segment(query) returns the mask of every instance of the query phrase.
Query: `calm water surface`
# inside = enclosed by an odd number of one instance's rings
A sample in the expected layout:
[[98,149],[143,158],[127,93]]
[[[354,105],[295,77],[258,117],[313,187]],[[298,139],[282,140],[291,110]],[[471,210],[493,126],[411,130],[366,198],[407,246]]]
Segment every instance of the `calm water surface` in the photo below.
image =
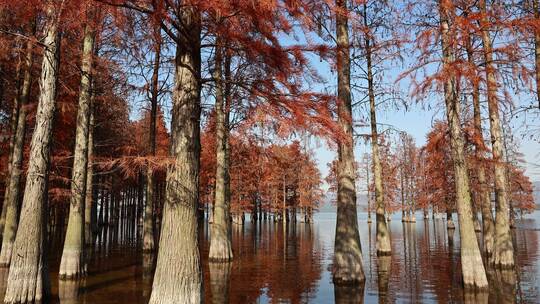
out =
[[[449,235],[446,229],[444,220],[423,220],[418,213],[416,223],[402,223],[396,215],[390,223],[393,251],[392,257],[377,258],[375,251],[375,223],[366,224],[366,214],[360,213],[359,218],[366,284],[362,287],[335,287],[331,280],[331,269],[335,223],[335,213],[318,213],[312,225],[300,223],[285,230],[280,223],[265,221],[254,224],[247,221],[244,226],[233,225],[233,241],[235,260],[229,264],[210,264],[204,259],[208,252],[208,225],[204,227],[200,237],[203,260],[205,298],[207,303],[360,303],[513,303],[540,303],[539,237],[540,231],[540,211],[517,222],[518,228],[513,231],[518,266],[516,272],[489,270],[490,291],[484,295],[464,294],[461,279],[458,230]],[[57,275],[59,257],[58,246],[51,249],[51,275],[54,303],[147,303],[151,291],[154,257],[144,256],[134,249],[135,240],[123,240],[111,230],[107,236],[106,246],[98,246],[90,254],[89,274],[83,282],[58,282]],[[3,288],[7,277],[4,269],[0,276]]]

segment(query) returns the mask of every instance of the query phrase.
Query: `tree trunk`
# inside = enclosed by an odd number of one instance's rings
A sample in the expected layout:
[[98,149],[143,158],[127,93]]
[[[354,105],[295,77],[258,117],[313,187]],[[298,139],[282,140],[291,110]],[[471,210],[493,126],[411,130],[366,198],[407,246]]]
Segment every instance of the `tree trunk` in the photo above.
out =
[[[384,191],[382,177],[382,169],[380,160],[378,140],[378,136],[376,116],[375,99],[374,87],[372,71],[372,56],[371,43],[368,33],[365,36],[365,44],[367,67],[368,94],[370,105],[371,144],[372,148],[372,157],[374,172],[375,195],[376,205],[376,247],[378,255],[391,255],[391,249],[390,236],[387,226],[385,215]],[[364,25],[368,28],[367,15],[367,4],[364,3]]]
[[501,128],[501,123],[499,117],[499,107],[497,97],[497,83],[495,77],[495,72],[493,64],[491,39],[489,35],[489,22],[486,15],[487,12],[485,0],[478,2],[483,15],[481,20],[483,48],[484,52],[486,77],[486,82],[488,106],[492,147],[492,155],[494,166],[495,199],[496,205],[495,232],[495,240],[493,258],[494,265],[504,268],[512,268],[514,265],[514,252],[510,230],[509,219],[508,192],[507,190],[508,184],[507,177],[505,173],[506,167],[504,160],[503,138]]
[[68,222],[59,272],[59,279],[73,279],[85,275],[84,251],[85,237],[84,229],[85,227],[85,204],[88,160],[89,126],[91,94],[91,78],[93,59],[93,53],[95,34],[92,23],[92,14],[88,13],[83,41],[81,71],[80,89],[78,106],[74,156],[71,187],[70,209]]
[[171,130],[172,145],[171,150],[175,162],[168,168],[166,193],[156,270],[149,304],[195,303],[202,302],[202,276],[198,240],[198,228],[197,217],[200,145],[200,68],[201,64],[200,43],[200,16],[196,8],[184,6],[179,9],[179,17],[186,32],[177,41],[175,73],[175,85],[174,89]]
[[230,160],[227,151],[227,147],[229,128],[229,113],[228,109],[227,98],[224,94],[223,78],[222,71],[223,66],[222,59],[223,51],[220,38],[216,42],[217,46],[216,48],[214,77],[216,82],[216,99],[215,103],[216,119],[216,170],[215,195],[213,221],[211,225],[209,257],[210,261],[221,261],[226,262],[232,260],[233,256],[231,241],[230,202],[227,195],[229,183],[229,164]]
[[0,266],[4,267],[9,266],[11,259],[13,245],[18,227],[18,210],[20,186],[20,182],[23,169],[24,147],[24,142],[26,130],[27,105],[31,87],[31,75],[33,60],[33,45],[30,38],[27,43],[23,81],[18,104],[19,102],[20,107],[18,112],[11,157],[10,173],[8,179],[4,202],[5,216],[5,224],[2,236],[2,248],[0,254]]
[[[540,109],[540,28],[537,26],[535,30],[534,46],[535,50],[535,68],[536,88],[538,106]],[[533,0],[533,5],[534,17],[537,21],[538,20],[540,19],[540,14],[539,1],[537,0]]]
[[31,141],[29,162],[19,227],[13,248],[12,258],[4,302],[9,303],[25,303],[38,301],[48,296],[50,288],[48,273],[48,264],[46,248],[47,198],[48,167],[50,158],[50,145],[55,107],[55,100],[57,76],[59,61],[59,42],[58,25],[63,4],[61,0],[47,2],[46,24],[41,74],[39,83],[40,89],[36,118],[36,125]]
[[[455,181],[456,203],[458,212],[461,247],[461,261],[464,287],[484,289],[488,287],[488,283],[483,264],[474,229],[471,206],[471,197],[469,185],[468,168],[465,155],[464,140],[464,136],[460,122],[460,107],[456,85],[456,78],[452,74],[447,76],[444,85],[445,102],[447,111],[447,116],[450,132],[450,145],[455,175]],[[450,21],[454,17],[453,7],[443,0],[439,3],[441,26],[441,36],[443,52],[443,69],[447,71],[454,62],[454,52],[451,45]]]
[[[350,84],[350,58],[348,30],[348,17],[342,13],[336,12],[337,59],[338,89],[338,123],[345,137],[339,140],[338,147],[338,179],[337,210],[336,231],[334,253],[334,260],[333,279],[335,283],[361,282],[365,280],[362,263],[362,257],[358,227],[357,216],[355,181],[356,173],[354,163],[354,149]],[[346,0],[336,0],[336,6],[347,12]]]
[[[477,171],[478,177],[478,182],[480,186],[480,191],[479,195],[480,199],[480,204],[482,216],[483,236],[483,242],[484,250],[488,256],[492,255],[494,243],[494,224],[492,211],[490,194],[488,182],[486,180],[486,175],[484,166],[480,164]],[[474,125],[475,131],[482,146],[484,145],[481,117],[479,84],[473,80],[472,85],[472,95],[474,118]],[[468,60],[471,65],[474,65],[474,56],[470,42],[468,41],[467,46]],[[478,162],[479,161],[484,159],[482,149],[479,145],[475,145],[475,156]]]
[[86,188],[85,201],[85,225],[84,229],[85,237],[85,243],[87,246],[92,244],[93,234],[95,222],[94,209],[95,211],[95,203],[93,200],[93,194],[94,190],[93,183],[93,173],[94,175],[93,165],[94,137],[94,126],[95,122],[94,113],[94,93],[92,92],[90,103],[90,113],[88,131],[88,146],[87,161],[88,159],[87,168]]
[[[9,143],[7,173],[7,180],[9,180],[12,172],[13,153],[15,142],[16,134],[16,130],[18,122],[19,111],[20,107],[21,88],[22,84],[20,80],[20,77],[22,65],[22,61],[19,56],[18,62],[16,66],[15,81],[15,91],[14,93],[15,97],[13,103],[12,111],[10,119],[10,123],[11,137]],[[10,196],[10,190],[9,184],[6,184],[3,203],[2,207],[2,211],[0,217],[0,233],[3,233],[5,224],[7,210],[8,200]]]
[[[150,117],[149,144],[151,148],[150,155],[155,157],[156,153],[156,130],[157,108],[159,89],[159,74],[160,64],[161,42],[160,28],[156,27],[154,30],[154,41],[155,55],[153,67],[151,94],[151,113]],[[143,252],[153,252],[155,248],[154,239],[154,215],[153,211],[154,205],[154,191],[155,187],[152,167],[149,166],[147,170],[146,198],[146,202],[144,210],[143,235]]]

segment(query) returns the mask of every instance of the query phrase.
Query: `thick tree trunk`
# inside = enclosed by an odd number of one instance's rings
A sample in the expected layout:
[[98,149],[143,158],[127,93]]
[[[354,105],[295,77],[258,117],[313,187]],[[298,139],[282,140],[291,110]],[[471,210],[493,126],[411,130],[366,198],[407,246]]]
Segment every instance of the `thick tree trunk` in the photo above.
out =
[[[154,41],[155,54],[153,68],[151,91],[151,113],[150,117],[149,144],[151,148],[150,155],[155,157],[156,153],[156,130],[157,110],[157,106],[159,90],[159,72],[160,66],[161,44],[160,28],[156,27],[154,30]],[[143,252],[153,252],[155,248],[154,239],[154,211],[154,191],[155,187],[152,167],[149,166],[147,170],[146,199],[144,211],[143,234]]]
[[2,246],[0,254],[0,266],[4,267],[9,266],[11,259],[13,244],[18,226],[18,208],[21,176],[23,172],[24,142],[26,130],[27,105],[31,87],[31,75],[33,60],[33,45],[30,39],[27,43],[25,62],[25,67],[22,85],[19,100],[20,107],[18,112],[11,157],[10,173],[7,181],[6,196],[4,200],[5,218],[5,224],[2,236]]
[[15,240],[5,297],[5,303],[26,303],[38,301],[48,296],[50,288],[48,273],[48,264],[46,252],[47,194],[48,168],[50,157],[50,145],[55,107],[56,84],[59,61],[59,40],[58,27],[63,1],[48,1],[47,6],[46,21],[42,68],[39,84],[40,92],[37,109],[35,129],[31,141],[29,163],[19,228]]
[[[367,67],[368,94],[370,105],[371,144],[372,150],[372,156],[374,172],[375,195],[376,207],[376,246],[378,255],[391,255],[391,250],[390,236],[387,226],[385,215],[384,191],[382,177],[382,170],[379,152],[375,99],[374,87],[372,71],[372,57],[371,42],[369,36],[366,34],[365,44]],[[367,16],[367,4],[364,3],[364,25],[368,27]]]
[[[362,263],[362,257],[358,227],[357,215],[355,182],[356,172],[354,164],[354,150],[350,82],[350,58],[348,30],[348,17],[342,13],[337,12],[336,17],[337,57],[338,91],[338,123],[345,137],[338,142],[338,183],[337,206],[336,234],[335,239],[333,279],[335,283],[361,282],[365,280]],[[347,12],[346,0],[336,0],[336,6]]]
[[171,132],[172,144],[171,151],[175,163],[168,168],[166,193],[156,270],[149,304],[196,303],[202,302],[202,277],[200,255],[198,245],[198,227],[197,218],[200,146],[200,68],[201,64],[200,51],[200,15],[194,7],[184,6],[179,9],[180,21],[186,31],[177,41],[175,80],[172,115]]
[[233,256],[231,241],[230,202],[227,194],[229,183],[229,159],[227,151],[227,147],[229,128],[229,115],[228,106],[226,103],[227,98],[224,94],[223,77],[222,69],[223,64],[221,39],[217,39],[216,48],[214,77],[216,82],[216,99],[215,103],[216,119],[216,170],[215,193],[213,220],[211,225],[209,257],[210,261],[221,261],[226,262],[231,260]]
[[[460,122],[460,107],[456,85],[456,78],[452,75],[448,75],[444,84],[445,103],[447,110],[447,116],[450,132],[450,145],[452,158],[454,166],[455,180],[456,203],[458,212],[461,247],[461,260],[463,280],[465,287],[484,289],[488,287],[488,283],[483,264],[474,229],[472,214],[467,161],[465,156],[464,137]],[[453,7],[444,0],[439,3],[442,36],[443,60],[443,69],[449,71],[451,65],[454,61],[454,53],[451,46],[451,37],[449,20],[453,20]]]
[[480,0],[479,5],[483,15],[481,20],[483,48],[485,61],[486,81],[488,107],[492,148],[492,155],[494,166],[495,199],[496,207],[495,230],[495,240],[493,256],[493,261],[495,265],[504,268],[512,268],[514,265],[514,252],[510,230],[509,217],[508,182],[506,172],[506,165],[504,161],[504,155],[503,138],[499,113],[499,106],[497,96],[497,82],[495,78],[495,68],[493,65],[493,56],[491,39],[489,33],[489,22],[486,16],[487,12],[485,0]]
[[85,226],[85,205],[88,159],[88,142],[91,94],[91,78],[93,59],[93,52],[95,36],[95,32],[91,23],[93,22],[91,14],[88,17],[84,35],[82,51],[81,76],[76,128],[74,157],[71,186],[70,211],[61,260],[59,274],[59,279],[74,279],[85,274],[84,252],[85,236],[84,230]]
[[94,137],[94,128],[95,120],[93,111],[94,107],[93,103],[94,101],[94,93],[92,92],[90,104],[90,113],[88,131],[88,149],[87,158],[88,162],[87,167],[86,190],[85,199],[85,225],[84,229],[85,237],[85,244],[88,246],[92,244],[94,228],[95,224],[96,217],[94,216],[96,208],[95,207],[95,203],[93,200],[93,191],[94,193],[93,176],[94,172],[93,165]]

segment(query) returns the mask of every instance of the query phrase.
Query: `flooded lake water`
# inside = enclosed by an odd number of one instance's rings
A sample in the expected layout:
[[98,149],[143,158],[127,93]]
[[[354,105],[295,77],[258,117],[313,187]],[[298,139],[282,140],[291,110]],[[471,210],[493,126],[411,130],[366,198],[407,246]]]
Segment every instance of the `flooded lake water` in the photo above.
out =
[[[364,286],[335,288],[331,279],[331,268],[335,227],[335,213],[318,213],[313,224],[298,223],[283,230],[282,224],[269,221],[254,223],[247,221],[244,226],[233,225],[233,243],[235,259],[231,264],[209,264],[205,258],[208,252],[208,224],[201,232],[201,252],[203,259],[205,302],[211,303],[420,303],[540,303],[539,237],[540,231],[540,213],[536,212],[517,222],[518,229],[513,230],[517,264],[516,272],[489,270],[490,291],[482,295],[464,294],[461,281],[458,229],[449,235],[443,219],[425,220],[418,214],[416,223],[402,223],[397,214],[390,223],[393,253],[391,257],[377,258],[375,251],[375,223],[367,225],[365,213],[358,214],[366,281]],[[136,241],[132,239],[123,240],[115,235],[111,228],[105,246],[98,246],[90,253],[89,274],[82,282],[58,282],[58,247],[51,248],[51,276],[54,303],[147,303],[151,290],[153,258],[136,251]],[[0,274],[3,288],[7,275],[4,269]]]

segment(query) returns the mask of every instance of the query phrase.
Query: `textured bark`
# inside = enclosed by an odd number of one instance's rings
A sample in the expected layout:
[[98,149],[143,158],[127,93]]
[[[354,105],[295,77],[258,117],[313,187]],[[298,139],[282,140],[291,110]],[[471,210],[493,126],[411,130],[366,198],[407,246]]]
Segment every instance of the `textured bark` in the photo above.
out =
[[[348,16],[338,12],[336,16],[337,58],[338,90],[338,123],[345,137],[338,142],[338,179],[337,210],[336,231],[334,252],[333,279],[335,283],[363,282],[365,278],[362,263],[362,257],[358,227],[356,201],[354,153],[350,83],[350,56],[348,30]],[[336,6],[345,11],[347,10],[346,0],[336,0]]]
[[[489,187],[486,178],[485,168],[480,165],[477,172],[478,176],[478,182],[480,185],[480,192],[479,194],[482,217],[483,241],[484,250],[488,256],[492,255],[494,243],[494,226],[493,215],[491,209],[491,201]],[[473,82],[473,88],[472,95],[475,131],[483,147],[484,144],[481,117],[479,84],[477,82]],[[472,47],[469,40],[467,44],[468,62],[474,65],[474,61]],[[483,154],[479,146],[475,146],[475,156],[478,160],[483,159]]]
[[18,112],[11,157],[11,162],[9,178],[7,181],[7,187],[6,196],[4,202],[4,207],[6,209],[5,218],[5,224],[2,236],[2,246],[0,254],[0,266],[5,267],[10,265],[13,244],[18,226],[18,207],[21,176],[23,172],[22,168],[24,153],[24,141],[26,130],[27,104],[31,86],[31,72],[33,61],[33,45],[30,39],[28,40],[26,49],[24,73],[22,85],[19,100],[20,107]]
[[494,167],[495,201],[496,207],[495,230],[495,236],[493,258],[494,265],[504,268],[512,268],[514,265],[514,252],[510,230],[509,217],[509,213],[508,182],[506,172],[506,166],[504,160],[504,154],[503,137],[499,115],[499,106],[497,96],[497,82],[495,78],[495,68],[493,64],[493,57],[492,44],[489,32],[489,22],[486,15],[487,12],[485,0],[479,0],[480,9],[483,14],[481,21],[483,49],[485,61],[486,83],[490,129],[492,148],[492,155]]
[[[461,243],[460,249],[463,281],[466,288],[475,288],[484,289],[488,287],[488,283],[484,268],[473,225],[471,197],[469,185],[468,167],[465,155],[464,141],[464,135],[461,128],[460,117],[460,106],[456,84],[456,78],[451,74],[446,77],[444,85],[444,93],[448,123],[450,131],[450,145],[452,158],[454,166],[455,180],[456,203],[458,212],[460,237]],[[439,3],[441,28],[441,35],[443,54],[443,69],[452,72],[449,70],[454,62],[454,52],[451,45],[450,20],[453,20],[453,6],[446,2],[449,0],[444,0]]]
[[85,204],[88,160],[88,141],[90,110],[91,92],[91,78],[93,59],[93,52],[95,36],[95,32],[92,25],[91,14],[89,14],[84,34],[82,50],[81,76],[75,138],[75,146],[73,168],[72,173],[70,207],[68,223],[65,238],[59,273],[60,279],[75,279],[85,274],[84,252],[85,236],[84,230],[85,226]]
[[56,86],[59,58],[59,44],[58,25],[63,1],[48,1],[47,6],[45,34],[41,74],[39,83],[40,91],[36,116],[36,125],[31,141],[29,162],[19,227],[14,245],[5,297],[4,302],[9,303],[27,303],[41,300],[49,294],[48,264],[46,252],[46,232],[48,167],[50,158],[50,145],[55,107]]
[[[377,123],[376,118],[375,97],[372,70],[372,54],[370,36],[366,34],[365,44],[367,67],[368,94],[370,106],[371,143],[372,151],[372,156],[374,175],[376,209],[376,247],[378,255],[391,255],[391,248],[390,237],[385,217],[385,212],[384,191],[382,177],[382,170],[379,152]],[[367,4],[364,3],[364,25],[368,27],[367,16]]]
[[200,68],[201,64],[200,43],[200,16],[195,8],[188,6],[182,6],[179,10],[179,19],[186,31],[177,42],[175,72],[175,80],[173,100],[171,131],[172,146],[171,153],[175,162],[168,168],[166,194],[157,263],[149,304],[196,303],[202,302],[202,277],[200,255],[198,245],[198,230],[197,215],[200,147]]
[[217,39],[216,48],[214,77],[216,82],[216,99],[215,103],[216,119],[216,170],[215,193],[213,220],[210,229],[210,240],[209,259],[213,261],[228,261],[232,260],[233,256],[231,241],[230,200],[227,194],[229,191],[229,164],[230,160],[227,151],[229,127],[229,114],[226,96],[224,96],[223,75],[222,69],[223,64],[221,39]]
[[93,200],[93,194],[94,190],[93,183],[93,176],[94,172],[93,165],[94,137],[94,127],[95,121],[93,108],[94,98],[94,94],[92,91],[91,95],[90,108],[90,113],[88,131],[88,146],[87,161],[88,159],[87,168],[86,188],[85,201],[85,224],[84,229],[85,239],[85,243],[87,246],[92,244],[93,238],[93,233],[95,230],[95,224],[96,218],[95,213],[97,209]]
[[[159,89],[159,72],[160,66],[161,44],[160,28],[158,26],[154,31],[154,42],[155,54],[153,68],[151,91],[151,113],[150,117],[149,144],[151,148],[150,155],[155,157],[156,153],[156,130],[157,108]],[[143,252],[151,252],[155,250],[154,237],[154,215],[153,211],[154,205],[154,189],[153,170],[149,167],[147,170],[146,198],[144,211],[143,234]]]

